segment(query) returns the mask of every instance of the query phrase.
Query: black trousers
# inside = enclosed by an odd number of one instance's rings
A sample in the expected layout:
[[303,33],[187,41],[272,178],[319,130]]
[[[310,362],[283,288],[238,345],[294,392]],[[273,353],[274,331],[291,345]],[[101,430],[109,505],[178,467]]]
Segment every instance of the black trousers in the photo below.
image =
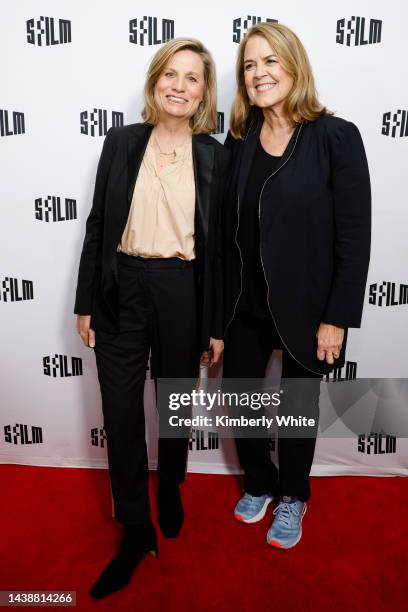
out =
[[[161,259],[145,259],[120,253],[118,257],[120,317],[120,332],[116,334],[96,331],[95,355],[102,398],[102,406],[107,442],[109,469],[114,506],[115,518],[122,523],[142,524],[151,517],[148,489],[148,461],[145,437],[144,388],[147,364],[150,350],[152,374],[155,378],[193,378],[198,376],[200,359],[197,326],[197,313],[195,293],[194,264],[177,258]],[[188,443],[188,438],[172,439],[160,438],[158,444],[158,476],[168,482],[181,483],[185,477]]]
[[[310,487],[309,476],[314,454],[319,414],[319,400],[321,376],[311,372],[298,363],[283,346],[272,319],[266,320],[257,319],[248,314],[239,312],[231,324],[225,343],[223,373],[225,378],[263,378],[270,357],[274,349],[282,349],[282,387],[284,392],[278,414],[304,415],[315,420],[316,426],[313,432],[308,428],[308,437],[301,438],[286,434],[278,437],[278,451],[279,471],[271,460],[268,436],[257,438],[236,438],[236,444],[239,460],[244,472],[244,490],[256,497],[270,492],[275,496],[297,496],[302,502],[310,498]],[[285,384],[284,379],[302,379],[302,383]]]

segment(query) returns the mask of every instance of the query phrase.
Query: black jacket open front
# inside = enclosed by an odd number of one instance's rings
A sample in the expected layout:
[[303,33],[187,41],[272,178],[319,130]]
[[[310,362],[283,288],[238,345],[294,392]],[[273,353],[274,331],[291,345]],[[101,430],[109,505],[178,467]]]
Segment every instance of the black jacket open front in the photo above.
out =
[[[92,329],[113,332],[119,332],[117,248],[127,221],[136,179],[153,126],[148,124],[133,124],[127,126],[110,129],[106,136],[97,171],[92,208],[87,220],[85,237],[80,262],[74,312],[78,314],[91,314]],[[225,179],[228,174],[229,152],[212,137],[201,134],[193,136],[193,160],[196,191],[195,214],[195,236],[197,301],[200,325],[200,343],[203,350],[208,348],[210,336],[221,339],[223,331],[222,274],[221,254],[222,250],[220,224]]]
[[[280,335],[288,351],[304,366],[312,371],[323,374],[328,373],[332,367],[316,358],[316,334],[320,321],[345,327],[346,331],[342,350],[336,365],[343,366],[348,327],[360,327],[370,253],[371,213],[370,179],[365,152],[360,133],[354,124],[328,114],[314,121],[301,124],[274,173],[265,183],[259,199],[260,249],[268,291],[268,303]],[[224,293],[226,333],[231,321],[240,291],[241,269],[240,253],[236,241],[239,205],[242,198],[264,118],[259,114],[254,117],[245,140],[234,140],[229,134],[225,144],[232,153],[232,168],[227,186],[227,196],[224,207],[224,275],[226,284]]]

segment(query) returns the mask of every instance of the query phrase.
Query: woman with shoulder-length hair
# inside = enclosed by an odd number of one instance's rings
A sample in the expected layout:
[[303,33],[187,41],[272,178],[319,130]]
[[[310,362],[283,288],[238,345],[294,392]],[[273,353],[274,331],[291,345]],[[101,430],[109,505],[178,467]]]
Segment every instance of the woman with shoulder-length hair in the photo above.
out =
[[245,523],[253,523],[263,518],[270,503],[276,499],[275,518],[267,534],[267,542],[274,547],[290,548],[300,541],[302,520],[310,494],[309,476],[314,454],[319,414],[320,379],[333,368],[344,364],[348,328],[360,327],[370,252],[370,181],[365,151],[359,131],[353,123],[334,116],[318,101],[311,67],[304,47],[293,31],[278,23],[260,23],[251,28],[239,46],[237,64],[237,90],[232,110],[231,128],[225,144],[232,152],[232,169],[227,189],[228,199],[225,206],[225,291],[226,321],[224,361],[224,376],[231,378],[263,378],[272,349],[282,349],[282,373],[280,415],[307,416],[310,427],[294,428],[280,426],[278,433],[279,471],[271,460],[267,437],[236,440],[239,459],[245,474],[245,490],[234,511],[235,518]]
[[[99,598],[124,587],[130,580],[134,569],[148,551],[157,552],[156,534],[151,520],[148,487],[148,475],[143,398],[145,375],[150,349],[153,378],[197,378],[201,356],[209,366],[217,362],[223,350],[222,329],[220,218],[221,199],[230,155],[210,134],[216,130],[216,78],[214,62],[206,48],[198,40],[178,38],[162,46],[151,61],[144,90],[145,105],[142,114],[144,122],[110,129],[106,136],[98,167],[92,208],[88,218],[80,263],[75,307],[78,331],[85,345],[94,348],[101,392],[115,518],[125,526],[120,550],[92,587],[91,596]],[[179,533],[184,517],[179,487],[185,477],[188,438],[160,438],[158,445],[158,521],[165,537],[175,537]]]

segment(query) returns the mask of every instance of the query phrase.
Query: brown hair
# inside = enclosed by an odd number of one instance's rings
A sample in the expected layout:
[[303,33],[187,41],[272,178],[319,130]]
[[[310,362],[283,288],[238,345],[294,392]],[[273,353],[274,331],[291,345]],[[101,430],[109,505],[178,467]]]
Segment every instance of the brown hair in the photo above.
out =
[[147,75],[144,91],[144,107],[141,114],[145,122],[156,125],[158,121],[159,115],[156,103],[154,97],[154,89],[157,81],[168,63],[177,52],[183,50],[190,50],[196,53],[200,56],[203,63],[204,71],[204,83],[205,81],[203,100],[200,104],[198,110],[190,119],[190,127],[193,133],[211,133],[216,130],[217,120],[216,81],[216,72],[214,62],[210,53],[199,40],[186,38],[175,38],[163,45],[154,56],[150,64]]
[[250,113],[251,105],[247,94],[244,77],[244,58],[246,45],[249,39],[254,36],[261,36],[267,41],[276,54],[281,65],[293,78],[293,86],[285,101],[285,111],[291,123],[295,126],[303,121],[313,121],[323,114],[334,114],[321,104],[318,99],[312,69],[305,48],[295,33],[286,26],[273,22],[262,22],[253,26],[242,40],[239,46],[236,67],[237,90],[232,107],[230,125],[231,134],[235,138],[244,138]]

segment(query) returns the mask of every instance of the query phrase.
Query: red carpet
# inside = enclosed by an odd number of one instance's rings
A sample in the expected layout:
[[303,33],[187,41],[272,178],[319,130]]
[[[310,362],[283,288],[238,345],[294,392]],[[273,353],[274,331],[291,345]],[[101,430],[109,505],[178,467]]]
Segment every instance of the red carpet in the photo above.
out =
[[[159,534],[159,558],[155,559],[149,555],[137,570],[130,587],[103,600],[93,602],[88,595],[89,588],[115,550],[121,529],[110,518],[110,492],[106,470],[43,468],[1,465],[0,470],[1,508],[0,590],[77,590],[77,610],[156,611],[249,611],[299,608],[303,611],[357,611],[406,610],[408,598],[408,523],[407,519],[408,495],[407,481],[403,478],[332,477],[312,479],[312,498],[303,522],[303,539],[295,548],[285,551],[270,548],[264,541],[271,518],[272,509],[261,523],[250,526],[237,523],[231,517],[232,508],[239,495],[239,481],[236,477],[190,474],[182,488],[187,521],[178,540],[164,540]],[[151,480],[155,489],[155,473]]]

